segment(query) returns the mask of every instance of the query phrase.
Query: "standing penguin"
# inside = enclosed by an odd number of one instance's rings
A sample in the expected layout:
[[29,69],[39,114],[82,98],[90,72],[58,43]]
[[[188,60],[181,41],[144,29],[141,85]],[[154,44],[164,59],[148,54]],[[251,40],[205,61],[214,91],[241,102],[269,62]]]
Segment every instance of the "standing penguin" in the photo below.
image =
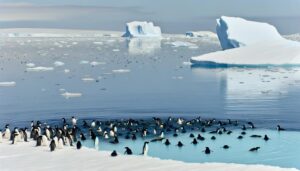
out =
[[212,151],[212,149],[211,151],[209,147],[206,147],[204,151],[202,151],[206,154],[210,154]]
[[49,142],[47,136],[46,135],[42,135],[42,144],[40,145],[44,146],[48,146]]
[[27,135],[28,128],[26,127],[23,129],[22,130],[25,143],[26,142],[28,142],[28,133]]
[[129,147],[125,147],[126,151],[125,150],[124,154],[131,155],[133,154],[131,149]]
[[42,136],[38,136],[36,140],[36,146],[41,146],[42,144]]
[[5,126],[5,130],[3,136],[4,139],[10,139],[11,137],[11,132],[9,128],[9,124],[6,124]]
[[64,143],[63,144],[63,140],[64,139],[60,138],[59,137],[58,144],[57,148],[59,149],[63,149]]
[[56,147],[55,140],[52,140],[50,143],[50,150],[51,152],[54,151]]
[[19,141],[19,138],[20,134],[17,128],[14,128],[14,130],[11,136],[12,136],[12,144],[14,144]]
[[149,142],[147,141],[145,142],[144,143],[143,148],[142,155],[147,156],[149,148],[148,146]]
[[73,126],[75,126],[77,123],[77,119],[73,116],[72,115],[71,121]]
[[78,150],[81,149],[82,145],[80,141],[77,141],[76,147]]
[[117,156],[117,152],[114,150],[111,154],[112,157],[116,157]]

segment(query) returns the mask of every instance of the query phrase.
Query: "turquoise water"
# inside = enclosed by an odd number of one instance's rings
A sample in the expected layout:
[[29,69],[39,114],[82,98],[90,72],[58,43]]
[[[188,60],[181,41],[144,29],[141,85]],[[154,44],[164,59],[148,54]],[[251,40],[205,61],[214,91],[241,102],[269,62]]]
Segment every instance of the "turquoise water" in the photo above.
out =
[[[300,139],[300,132],[288,131],[280,132],[273,130],[267,130],[261,129],[259,130],[246,130],[247,133],[242,140],[236,139],[242,131],[240,130],[234,130],[231,135],[224,134],[220,135],[214,135],[217,140],[211,140],[210,138],[214,134],[197,132],[192,132],[197,136],[198,133],[205,137],[205,141],[198,140],[198,144],[196,145],[191,144],[193,138],[189,138],[189,133],[182,134],[177,137],[169,136],[165,137],[170,140],[171,144],[170,146],[166,146],[163,142],[151,142],[149,145],[149,156],[157,157],[163,159],[170,159],[196,163],[211,162],[241,163],[246,164],[258,164],[271,165],[283,167],[292,167],[300,169],[299,157],[300,151],[299,143]],[[138,138],[136,141],[121,139],[119,144],[113,144],[107,143],[111,140],[100,139],[99,150],[110,151],[115,150],[122,155],[125,151],[124,147],[128,146],[136,156],[141,154],[144,141],[150,141],[151,139],[144,139]],[[262,135],[263,137],[266,133],[270,139],[269,141],[265,141],[261,138],[253,138],[249,136],[253,134]],[[83,143],[88,147],[94,148],[94,143],[90,140]],[[249,149],[257,146],[262,147],[256,152],[248,152]],[[202,151],[208,146],[213,152],[210,154],[206,154]],[[180,148],[176,145],[179,140],[185,145]],[[225,144],[230,146],[229,150],[222,148]]]

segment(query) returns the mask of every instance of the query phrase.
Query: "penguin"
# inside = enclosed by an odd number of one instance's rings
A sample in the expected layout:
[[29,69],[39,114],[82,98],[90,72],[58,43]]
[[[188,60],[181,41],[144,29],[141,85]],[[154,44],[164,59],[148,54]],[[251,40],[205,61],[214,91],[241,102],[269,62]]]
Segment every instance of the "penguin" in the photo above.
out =
[[253,123],[252,122],[248,122],[248,124],[249,124],[251,129],[254,129],[255,127]]
[[135,140],[137,139],[135,134],[132,134],[132,138],[130,139]]
[[118,155],[116,151],[115,150],[111,153],[111,157],[116,157]]
[[217,137],[213,136],[212,135],[211,140],[216,140],[216,138]]
[[162,138],[164,138],[164,131],[162,131],[159,137]]
[[231,131],[229,131],[228,130],[227,135],[229,135],[233,132]]
[[94,145],[96,150],[100,149],[99,148],[99,140],[97,136],[94,141]]
[[114,144],[118,144],[119,142],[117,135],[116,137],[115,135],[114,140],[110,141],[110,143]]
[[40,145],[44,146],[48,146],[49,142],[48,143],[48,139],[46,135],[42,135],[42,143],[41,141],[42,144]]
[[182,147],[183,145],[184,144],[180,141],[178,141],[177,145],[178,147]]
[[269,137],[266,135],[264,135],[264,140],[267,141],[269,140]]
[[80,133],[80,138],[83,142],[84,140],[85,142],[86,138],[83,133]]
[[76,147],[78,150],[81,149],[82,145],[80,141],[77,141]]
[[91,123],[91,127],[94,128],[96,125],[96,123],[94,119]]
[[198,134],[197,139],[201,141],[204,141],[206,139],[200,135],[202,134]]
[[229,146],[228,145],[224,145],[223,148],[224,149],[229,149]]
[[210,150],[209,146],[208,148],[207,146],[203,152],[206,154],[209,154],[214,151]]
[[63,125],[65,125],[67,123],[65,118],[62,118]]
[[38,136],[36,140],[36,146],[41,146],[42,144],[42,136]]
[[115,135],[114,129],[113,131],[112,128],[109,132],[110,137],[114,137]]
[[14,144],[18,142],[20,138],[19,139],[20,134],[17,127],[15,128],[14,129],[14,130],[11,136],[12,136],[12,144]]
[[260,149],[260,147],[254,147],[248,150],[251,152],[259,151],[257,150]]
[[254,135],[256,134],[249,136],[252,138],[261,138],[263,136],[259,135]]
[[51,135],[50,130],[48,125],[47,128],[45,130],[45,134],[49,141],[51,139]]
[[11,137],[11,132],[9,128],[9,124],[6,124],[5,126],[5,130],[3,136],[4,139],[10,139]]
[[58,144],[57,148],[59,149],[63,149],[64,143],[62,138],[59,138],[58,140]]
[[131,149],[129,147],[125,147],[126,150],[125,150],[124,154],[131,155],[133,154]]
[[56,146],[55,141],[56,140],[53,140],[51,141],[49,147],[50,145],[50,149],[51,153],[53,151],[55,151]]
[[28,128],[26,127],[23,129],[22,129],[24,141],[27,142],[28,142],[28,133],[27,135]]
[[244,124],[242,127],[242,130],[246,130],[246,126]]
[[195,145],[199,144],[198,143],[195,137],[191,143]]
[[189,137],[192,138],[194,138],[195,137],[193,133],[191,133]]
[[144,143],[142,151],[143,149],[142,154],[142,155],[147,156],[148,154],[149,147],[148,146],[149,142],[147,141],[145,142]]
[[246,132],[244,131],[240,133],[242,134],[240,135],[246,135]]
[[242,137],[241,135],[236,138],[238,139],[243,139],[243,135]]
[[72,115],[71,121],[73,126],[75,126],[77,123],[77,119],[73,116]]
[[282,129],[280,125],[277,125],[277,130],[280,131],[284,131],[285,129],[283,127]]
[[163,143],[167,146],[169,146],[171,144],[169,140],[170,139],[166,139],[165,143]]
[[179,134],[175,133],[174,132],[173,137],[178,137],[178,135]]

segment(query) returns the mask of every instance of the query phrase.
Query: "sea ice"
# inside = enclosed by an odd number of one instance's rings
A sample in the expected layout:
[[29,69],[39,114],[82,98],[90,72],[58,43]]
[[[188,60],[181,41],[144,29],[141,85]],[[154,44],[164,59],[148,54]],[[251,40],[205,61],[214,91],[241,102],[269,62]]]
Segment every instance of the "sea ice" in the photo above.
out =
[[134,21],[126,24],[126,31],[123,36],[124,37],[161,37],[161,31],[160,27],[156,26],[151,22],[141,21]]
[[28,68],[25,70],[30,71],[36,72],[43,71],[51,71],[55,69],[52,67],[47,67],[39,66],[37,67]]
[[63,62],[59,61],[55,61],[54,64],[54,66],[58,67],[61,66],[65,65]]
[[0,87],[11,87],[16,85],[16,82],[12,81],[10,82],[0,82]]
[[172,47],[187,47],[198,48],[198,46],[196,44],[188,42],[180,41],[175,41],[170,44],[174,46]]
[[35,64],[33,63],[27,63],[26,66],[29,67],[35,67]]
[[117,70],[112,70],[113,73],[127,73],[131,71],[128,69],[115,69]]
[[66,93],[62,93],[61,95],[66,98],[80,97],[82,96],[82,93],[78,93],[64,92]]

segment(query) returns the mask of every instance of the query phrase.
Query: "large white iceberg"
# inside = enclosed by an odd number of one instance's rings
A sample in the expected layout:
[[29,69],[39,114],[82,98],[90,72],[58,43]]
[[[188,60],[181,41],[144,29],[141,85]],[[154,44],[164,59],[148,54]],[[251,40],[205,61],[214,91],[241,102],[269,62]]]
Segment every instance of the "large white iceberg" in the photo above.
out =
[[[240,18],[228,17],[222,17],[217,20],[217,31],[222,48],[227,50],[222,51],[214,52],[191,58],[191,62],[194,64],[205,64],[203,65],[212,64],[241,65],[300,65],[300,43],[294,41],[288,40],[280,36],[275,27],[265,23],[261,23],[250,21],[245,20]],[[228,49],[229,48],[235,48],[233,49]]]
[[235,17],[231,17],[223,16],[218,19],[217,20],[217,25],[216,29],[219,40],[221,45],[224,50],[227,49],[256,44],[256,43],[268,40],[274,40],[274,41],[278,40],[283,39],[275,27],[269,24],[265,23],[258,22],[245,20],[246,19]]
[[156,26],[151,22],[141,21],[134,21],[126,24],[126,31],[123,37],[161,37],[161,31],[160,27]]

